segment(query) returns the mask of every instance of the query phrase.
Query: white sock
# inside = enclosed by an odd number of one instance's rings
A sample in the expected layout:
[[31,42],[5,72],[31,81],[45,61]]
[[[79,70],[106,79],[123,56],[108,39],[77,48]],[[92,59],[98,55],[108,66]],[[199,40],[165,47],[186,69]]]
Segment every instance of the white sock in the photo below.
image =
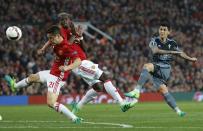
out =
[[58,112],[62,113],[70,119],[73,120],[77,118],[67,107],[62,104],[61,104],[57,102],[54,104],[54,109]]
[[140,89],[138,88],[134,88],[133,92],[134,91],[140,93]]
[[108,81],[104,83],[104,87],[108,94],[110,94],[113,98],[114,99],[118,101],[120,105],[123,103],[123,100],[117,90],[113,85],[111,81]]
[[177,106],[175,109],[175,110],[178,115],[181,111]]
[[82,97],[82,98],[77,105],[77,106],[80,110],[83,106],[83,105],[91,101],[98,95],[96,91],[93,89],[91,89],[87,91],[85,95],[85,96]]
[[136,85],[134,89],[134,91],[140,92],[140,91],[142,87],[143,86],[137,85]]
[[15,84],[15,88],[21,88],[25,87],[29,85],[28,82],[28,78],[24,78],[24,79],[20,81]]

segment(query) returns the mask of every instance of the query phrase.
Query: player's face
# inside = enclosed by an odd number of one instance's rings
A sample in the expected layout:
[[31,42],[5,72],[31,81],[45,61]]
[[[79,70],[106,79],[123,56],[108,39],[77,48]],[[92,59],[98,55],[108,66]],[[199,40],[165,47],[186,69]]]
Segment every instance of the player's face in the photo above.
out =
[[49,34],[47,35],[49,40],[52,44],[56,45],[61,43],[61,38],[60,34],[52,35],[53,34]]
[[162,38],[167,38],[170,33],[169,29],[167,28],[169,27],[164,26],[160,26],[159,29],[159,36]]
[[69,23],[72,21],[68,18],[66,18],[62,20],[61,23],[63,27],[68,28],[69,27]]

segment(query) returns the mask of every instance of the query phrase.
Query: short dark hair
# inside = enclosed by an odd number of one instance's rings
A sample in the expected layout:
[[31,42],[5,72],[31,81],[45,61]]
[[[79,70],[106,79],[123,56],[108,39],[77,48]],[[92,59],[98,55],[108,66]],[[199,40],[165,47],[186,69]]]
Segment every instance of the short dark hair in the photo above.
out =
[[59,20],[60,21],[66,19],[72,19],[72,15],[65,12],[62,12],[57,15]]
[[170,30],[171,29],[171,25],[169,21],[168,20],[164,18],[165,19],[161,19],[160,22],[159,26],[160,24],[160,26],[164,26],[168,28]]
[[53,25],[47,29],[46,33],[48,34],[57,35],[55,34],[60,34],[60,29],[57,25]]

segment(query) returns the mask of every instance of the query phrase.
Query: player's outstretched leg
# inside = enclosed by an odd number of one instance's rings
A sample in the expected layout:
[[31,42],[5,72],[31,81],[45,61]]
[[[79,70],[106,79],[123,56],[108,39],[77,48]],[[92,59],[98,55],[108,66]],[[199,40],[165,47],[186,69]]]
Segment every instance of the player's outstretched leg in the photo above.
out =
[[62,113],[69,118],[70,118],[73,123],[80,124],[83,120],[83,119],[76,116],[65,106],[63,104],[56,102],[54,104],[54,108],[57,112]]
[[176,104],[174,97],[168,92],[164,94],[163,95],[165,100],[170,107],[174,110],[175,110],[175,111],[178,115],[182,117],[186,115],[186,113],[180,110],[178,106]]
[[91,89],[87,91],[85,95],[86,96],[82,96],[84,97],[77,103],[75,103],[75,102],[71,104],[72,108],[72,112],[75,114],[76,113],[80,110],[81,110],[84,104],[88,103],[94,99],[97,95],[97,92],[93,89]]
[[35,82],[40,82],[40,78],[38,73],[36,74],[32,74],[28,76],[29,77],[23,79],[20,81],[16,83],[16,82],[15,78],[11,77],[10,75],[6,75],[4,79],[6,80],[9,85],[10,89],[11,87],[12,92],[14,92],[19,89],[22,88],[26,87],[32,83]]
[[108,94],[110,94],[113,98],[113,99],[118,101],[120,105],[121,110],[124,112],[125,112],[131,108],[135,106],[136,102],[135,101],[133,102],[125,102],[122,98],[118,92],[118,91],[113,85],[111,81],[107,81],[105,82],[104,83],[104,87]]
[[149,63],[150,64],[145,64],[143,70],[142,70],[139,78],[138,83],[135,87],[134,90],[128,93],[123,94],[127,97],[134,98],[138,99],[140,95],[140,91],[143,86],[148,80],[150,75],[149,71],[153,70],[154,66],[153,68],[153,64]]
[[64,114],[67,118],[71,119],[71,121],[77,124],[80,124],[81,123],[83,119],[78,117],[71,112],[67,107],[60,103],[56,102],[56,101],[58,97],[58,95],[51,92],[48,92],[47,95],[47,104],[58,112]]
[[121,110],[124,112],[125,112],[131,108],[134,107],[136,102],[135,101],[133,102],[125,102],[120,95],[118,91],[112,83],[108,78],[108,76],[104,73],[102,73],[99,79],[99,80],[103,82],[103,85],[106,91],[109,95],[111,95],[114,100],[118,101],[118,102],[120,105]]
[[187,114],[185,112],[181,111],[177,105],[175,100],[173,96],[169,93],[167,88],[166,85],[161,85],[160,87],[160,91],[162,94],[167,104],[181,117],[185,116]]

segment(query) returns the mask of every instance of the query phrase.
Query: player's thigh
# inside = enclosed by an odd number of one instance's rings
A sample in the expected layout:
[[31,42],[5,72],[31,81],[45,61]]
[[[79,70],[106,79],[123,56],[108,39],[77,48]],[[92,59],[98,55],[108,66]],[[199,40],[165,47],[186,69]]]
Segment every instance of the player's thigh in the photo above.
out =
[[92,62],[93,61],[83,60],[80,66],[77,68],[73,70],[74,74],[75,74],[81,77],[86,79],[86,81],[89,80],[98,80],[102,74],[104,72],[97,66],[99,65]]
[[36,74],[39,76],[39,82],[46,83],[47,82],[47,78],[48,78],[50,74],[50,70],[43,70],[45,71],[41,71]]
[[65,85],[65,81],[61,81],[61,78],[58,77],[51,74],[50,73],[47,79],[47,82],[48,92],[50,92],[58,95],[60,91],[61,87]]
[[82,78],[89,86],[92,86],[96,84],[96,83],[100,83],[101,81],[97,79],[94,79]]
[[154,64],[154,73],[153,71],[152,76],[160,79],[166,83],[170,78],[171,72],[171,67],[168,65],[164,65]]
[[52,107],[53,107],[58,98],[58,94],[48,91],[47,94],[47,104]]
[[155,77],[153,76],[152,80],[153,84],[153,88],[154,88],[158,91],[164,94],[164,93],[168,92],[167,85],[166,87],[167,81],[163,80],[165,79]]
[[28,77],[28,82],[31,83],[36,82],[40,82],[40,78],[38,73],[34,74],[30,74]]

